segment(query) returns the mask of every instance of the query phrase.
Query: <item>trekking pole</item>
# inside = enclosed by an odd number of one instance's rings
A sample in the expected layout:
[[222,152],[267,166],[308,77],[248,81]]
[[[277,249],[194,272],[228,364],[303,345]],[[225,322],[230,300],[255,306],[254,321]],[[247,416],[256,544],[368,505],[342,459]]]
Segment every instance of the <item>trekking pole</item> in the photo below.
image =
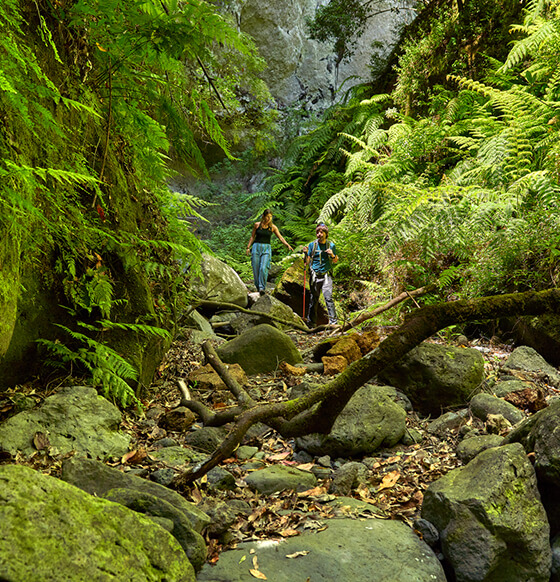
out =
[[304,260],[303,285],[303,313],[302,317],[305,322],[305,304],[306,284],[306,253],[304,253]]

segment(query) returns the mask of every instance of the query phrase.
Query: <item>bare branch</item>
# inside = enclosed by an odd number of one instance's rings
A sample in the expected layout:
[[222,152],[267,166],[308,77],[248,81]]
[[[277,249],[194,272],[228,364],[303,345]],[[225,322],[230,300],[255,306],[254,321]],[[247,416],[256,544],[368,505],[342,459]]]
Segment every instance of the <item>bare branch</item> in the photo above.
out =
[[307,326],[298,324],[270,314],[268,313],[251,310],[232,303],[203,300],[198,300],[197,305],[201,307],[206,307],[212,309],[224,309],[237,311],[251,315],[267,318],[273,321],[275,321],[283,325],[308,333],[311,333],[315,330],[310,330]]
[[226,365],[221,360],[215,350],[210,341],[206,341],[202,346],[203,351],[208,361],[230,391],[238,400],[243,407],[247,408],[255,405],[255,401],[251,397],[235,379],[229,372]]
[[379,315],[405,300],[411,298],[411,299],[422,295],[433,289],[433,286],[425,286],[409,292],[405,291],[396,297],[392,299],[383,305],[373,310],[360,315],[350,322],[344,325],[342,329],[343,332]]

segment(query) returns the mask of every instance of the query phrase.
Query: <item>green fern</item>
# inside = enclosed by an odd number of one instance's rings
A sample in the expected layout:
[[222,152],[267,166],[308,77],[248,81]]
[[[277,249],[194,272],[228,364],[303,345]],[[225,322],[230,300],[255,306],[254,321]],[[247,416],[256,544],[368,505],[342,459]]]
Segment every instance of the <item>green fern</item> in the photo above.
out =
[[49,359],[44,362],[52,367],[66,369],[69,365],[77,370],[73,372],[90,374],[90,380],[95,387],[101,388],[105,397],[114,401],[123,408],[134,405],[141,410],[142,406],[129,382],[136,382],[138,378],[138,371],[116,352],[107,346],[81,333],[61,325],[55,324],[67,334],[76,345],[75,348],[61,343],[43,339],[37,340],[37,343],[45,347],[55,359]]

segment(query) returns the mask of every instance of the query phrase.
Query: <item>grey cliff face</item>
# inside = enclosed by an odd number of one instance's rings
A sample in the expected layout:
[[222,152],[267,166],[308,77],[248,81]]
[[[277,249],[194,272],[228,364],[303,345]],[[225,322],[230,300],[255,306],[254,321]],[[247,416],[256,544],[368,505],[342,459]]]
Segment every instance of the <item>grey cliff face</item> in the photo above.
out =
[[[318,7],[327,3],[320,0],[277,0],[266,2],[259,0],[242,0],[238,3],[235,16],[241,30],[253,37],[262,55],[268,64],[264,77],[280,106],[302,105],[308,110],[323,110],[337,100],[337,91],[342,85],[344,89],[371,79],[371,60],[374,53],[377,66],[382,68],[399,39],[399,28],[412,21],[415,15],[413,10],[414,0],[386,0],[379,10],[380,14],[369,19],[365,32],[358,42],[357,48],[353,56],[336,66],[337,57],[330,43],[322,43],[308,38],[306,20],[313,17]],[[379,48],[372,49],[372,42]]]

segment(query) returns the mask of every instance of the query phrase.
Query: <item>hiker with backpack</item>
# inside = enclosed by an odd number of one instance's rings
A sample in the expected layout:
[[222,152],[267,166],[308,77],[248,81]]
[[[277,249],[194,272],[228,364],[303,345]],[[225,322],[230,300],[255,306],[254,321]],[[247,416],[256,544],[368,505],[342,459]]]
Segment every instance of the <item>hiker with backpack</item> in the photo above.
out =
[[337,325],[337,317],[334,302],[332,298],[333,282],[331,272],[333,265],[339,262],[334,243],[328,241],[328,227],[321,223],[316,228],[316,240],[309,243],[306,252],[305,269],[309,264],[310,268],[310,297],[307,318],[307,324],[315,328],[317,321],[317,313],[320,296],[322,292],[326,303],[329,321],[329,325]]
[[263,213],[260,221],[255,223],[253,227],[252,232],[247,248],[246,254],[251,253],[251,260],[254,280],[254,284],[260,295],[264,295],[271,262],[271,237],[273,233],[288,250],[293,251],[291,245],[283,238],[278,229],[272,222],[272,210],[266,209]]

